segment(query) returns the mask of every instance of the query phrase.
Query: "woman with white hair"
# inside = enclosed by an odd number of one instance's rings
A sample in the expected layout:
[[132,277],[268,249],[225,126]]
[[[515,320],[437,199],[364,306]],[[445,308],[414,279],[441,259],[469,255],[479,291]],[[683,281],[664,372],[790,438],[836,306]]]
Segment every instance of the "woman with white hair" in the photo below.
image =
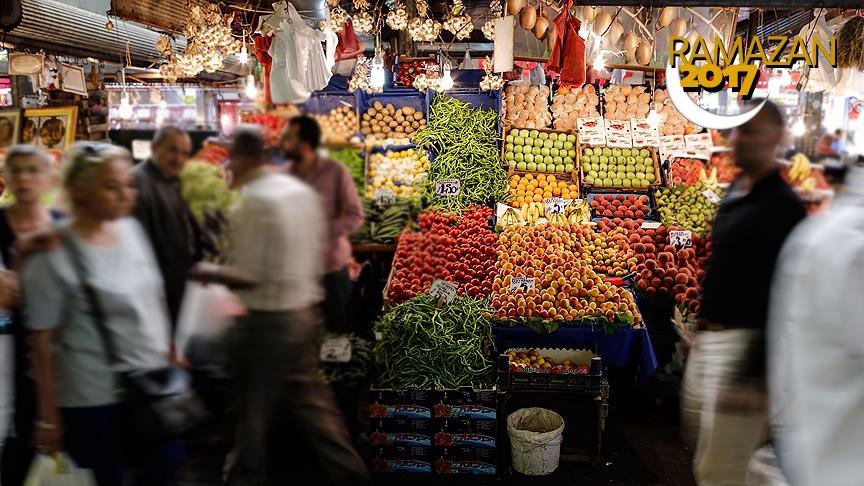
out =
[[158,369],[166,366],[169,360],[169,324],[162,282],[152,249],[138,222],[128,216],[135,200],[130,156],[127,150],[106,144],[79,143],[68,154],[64,182],[72,212],[69,222],[59,229],[63,242],[57,249],[29,256],[22,269],[22,293],[27,327],[31,334],[38,403],[34,445],[47,451],[66,451],[79,466],[93,470],[99,486],[121,485],[127,465],[135,464],[142,474],[140,483],[146,485],[170,485],[175,481],[182,455],[179,444],[142,444],[129,435],[129,413],[123,403],[122,384],[112,366],[114,358],[133,369]]

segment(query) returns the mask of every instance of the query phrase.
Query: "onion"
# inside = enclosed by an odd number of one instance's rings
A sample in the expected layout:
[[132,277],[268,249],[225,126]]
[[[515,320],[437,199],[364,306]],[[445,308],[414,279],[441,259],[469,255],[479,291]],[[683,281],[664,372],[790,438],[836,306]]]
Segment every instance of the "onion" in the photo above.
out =
[[661,28],[666,27],[676,18],[678,12],[676,7],[664,7],[662,10],[658,19],[658,23]]
[[687,29],[687,24],[686,20],[682,18],[678,18],[671,23],[669,27],[669,33],[670,37],[681,37],[686,33]]
[[614,44],[619,40],[624,31],[623,26],[616,20],[609,28],[606,37],[609,43]]
[[538,16],[535,23],[533,30],[535,37],[539,40],[543,40],[548,32],[548,28],[550,23],[548,19],[545,14],[541,12]]
[[508,0],[507,5],[507,10],[510,15],[518,15],[523,7],[525,6],[525,0]]
[[635,51],[638,46],[639,42],[639,38],[635,34],[631,32],[627,32],[622,39],[622,49],[624,52],[625,59],[628,61],[632,61],[635,55]]
[[537,14],[536,10],[529,5],[525,5],[520,12],[519,17],[520,24],[523,29],[530,30],[534,28],[537,18]]
[[635,57],[636,61],[641,65],[648,65],[651,60],[651,45],[648,41],[644,41],[636,48]]
[[600,35],[604,34],[606,30],[610,25],[612,21],[610,14],[604,11],[598,14],[595,19],[594,22],[593,30],[596,35]]

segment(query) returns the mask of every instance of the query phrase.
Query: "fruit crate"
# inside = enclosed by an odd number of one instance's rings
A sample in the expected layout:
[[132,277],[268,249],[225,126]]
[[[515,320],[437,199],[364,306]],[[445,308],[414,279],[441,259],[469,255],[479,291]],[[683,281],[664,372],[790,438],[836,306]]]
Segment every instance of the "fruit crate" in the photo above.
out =
[[[421,113],[428,124],[429,117],[428,106],[428,94],[412,88],[396,88],[378,93],[367,93],[360,91],[357,100],[358,119],[362,130],[362,118],[369,108],[373,107],[375,102],[379,102],[386,106],[391,103],[396,110],[405,107],[410,107]],[[363,139],[375,146],[390,146],[395,144],[384,140],[376,140],[370,143],[367,136]],[[396,143],[395,146],[408,146],[403,143]]]
[[510,348],[498,357],[498,365],[499,385],[503,388],[510,390],[515,389],[554,389],[585,393],[600,393],[604,375],[601,358],[594,351],[583,349],[542,348],[536,349],[539,355],[549,357],[556,363],[560,363],[566,360],[572,361],[576,365],[589,365],[588,373],[575,370],[566,370],[554,371],[547,369],[526,367],[522,368],[509,364],[509,353],[528,353],[532,350],[521,348]]
[[[369,174],[371,165],[370,160],[373,154],[391,152],[401,152],[410,149],[417,151],[425,152],[430,164],[434,157],[432,151],[423,149],[413,144],[406,144],[404,145],[396,145],[384,146],[378,145],[368,147],[364,152],[364,192],[368,191],[372,183],[371,178]],[[410,195],[401,195],[393,193],[395,198],[404,197],[413,198],[422,195],[424,190],[422,182],[418,182],[414,185],[416,190]],[[367,194],[367,197],[375,197],[374,190],[371,196]]]
[[[589,192],[586,196],[590,205],[596,196],[606,197],[611,196],[615,197],[622,196],[625,198],[630,198],[630,196],[641,197],[648,197],[648,212],[644,213],[642,217],[629,217],[619,217],[623,220],[631,219],[632,220],[640,219],[645,220],[654,220],[655,218],[653,194],[649,192],[648,194],[616,192]],[[598,213],[595,209],[591,208],[592,219],[596,221],[604,217],[611,219],[613,219],[617,216],[608,216]]]
[[[511,166],[505,158],[507,141],[506,140],[508,135],[515,130],[531,132],[536,131],[540,133],[563,135],[567,135],[569,139],[568,142],[572,144],[572,148],[575,152],[575,157],[573,157],[573,171],[578,171],[581,151],[579,149],[578,132],[575,130],[564,131],[551,129],[524,129],[516,127],[504,126],[502,133],[501,156],[502,163],[507,169]],[[521,169],[516,169],[517,172],[534,173],[545,173],[560,174],[555,172]]]
[[582,154],[585,148],[589,148],[593,149],[606,147],[592,147],[580,144],[577,150],[580,162],[578,166],[580,173],[580,177],[586,190],[590,192],[600,192],[604,191],[611,192],[636,192],[643,193],[654,187],[658,187],[662,185],[662,180],[659,160],[656,147],[639,147],[638,150],[648,150],[653,161],[655,180],[642,186],[602,186],[585,182],[584,164],[582,164]]
[[701,162],[701,167],[708,175],[711,169],[708,164],[708,160],[701,159],[697,157],[690,157],[674,156],[668,161],[668,165],[664,166],[662,171],[664,180],[664,186],[669,187],[675,187],[681,185],[689,185],[683,182],[676,184],[673,179],[672,170],[673,165],[680,163],[683,160],[693,160]]

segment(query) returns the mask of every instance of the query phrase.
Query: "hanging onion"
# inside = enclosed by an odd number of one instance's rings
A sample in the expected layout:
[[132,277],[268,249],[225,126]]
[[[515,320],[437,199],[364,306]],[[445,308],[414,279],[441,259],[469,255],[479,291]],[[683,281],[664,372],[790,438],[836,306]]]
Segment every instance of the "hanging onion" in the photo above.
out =
[[525,0],[507,0],[507,12],[511,15],[518,15],[522,9],[525,5]]
[[628,61],[632,61],[635,56],[635,52],[640,42],[638,37],[632,32],[627,32],[622,39],[622,49],[624,52],[625,59]]
[[520,24],[523,29],[529,30],[533,29],[537,20],[537,14],[536,10],[529,5],[525,5],[520,12],[519,17]]
[[661,28],[666,27],[678,16],[677,7],[664,7],[662,10],[658,19],[658,23]]
[[593,30],[596,35],[603,35],[607,29],[610,25],[612,21],[611,15],[604,11],[599,13],[594,20],[594,25]]
[[533,28],[533,32],[535,36],[538,40],[543,40],[547,34],[550,23],[545,13],[544,14],[538,5],[538,13],[537,18],[535,24]]
[[616,21],[611,24],[606,34],[606,38],[610,44],[616,44],[621,37],[624,31],[623,25]]
[[581,18],[582,16],[583,21],[588,22],[593,21],[596,16],[598,11],[597,7],[587,6],[587,5],[582,7]]
[[678,18],[671,23],[669,27],[669,33],[670,37],[678,37],[682,36],[686,33],[687,29],[687,22],[682,18]]
[[635,58],[637,62],[641,65],[648,65],[651,60],[651,56],[652,52],[651,44],[647,41],[643,41],[636,49],[635,54]]

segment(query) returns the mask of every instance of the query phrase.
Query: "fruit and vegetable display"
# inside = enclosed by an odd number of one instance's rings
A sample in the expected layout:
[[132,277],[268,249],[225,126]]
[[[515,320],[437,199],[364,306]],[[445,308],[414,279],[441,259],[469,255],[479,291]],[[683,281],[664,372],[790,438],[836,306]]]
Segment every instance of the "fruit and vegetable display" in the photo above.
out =
[[493,363],[484,355],[484,351],[492,342],[492,323],[488,317],[492,312],[487,300],[458,296],[450,303],[442,306],[429,295],[420,294],[393,307],[374,324],[374,331],[380,333],[381,339],[375,347],[375,356],[382,367],[377,386],[399,390],[412,389],[453,389],[463,386],[472,386],[477,389],[487,388],[494,380]]
[[707,178],[705,161],[698,159],[690,158],[676,157],[670,162],[669,181],[672,186],[687,185],[692,185],[704,180]]
[[556,132],[521,129],[514,129],[509,131],[505,137],[504,152],[504,158],[510,168],[522,171],[532,171],[556,173],[562,174],[572,172],[575,166],[577,156],[576,149],[576,135]]
[[379,204],[374,198],[363,198],[364,224],[354,232],[350,238],[353,243],[391,243],[401,235],[411,218],[414,206],[410,199],[402,198],[394,198],[392,203],[388,205]]
[[392,103],[384,104],[376,100],[363,114],[361,118],[360,131],[369,141],[376,142],[392,141],[391,144],[407,144],[413,134],[426,126],[426,120],[423,113],[410,106],[405,106],[397,109]]
[[628,84],[621,85],[610,85],[605,88],[604,93],[605,104],[604,105],[604,115],[606,119],[613,120],[629,121],[632,118],[645,118],[649,114],[651,103],[651,95],[646,92],[647,88],[644,86],[632,86]]
[[322,142],[326,144],[331,143],[347,143],[354,137],[358,130],[359,125],[357,115],[353,107],[349,106],[342,106],[333,110],[326,114],[312,115],[320,125],[322,137]]
[[[430,105],[430,124],[415,135],[414,140],[417,145],[432,151],[435,155],[430,163],[425,185],[425,195],[434,208],[457,210],[471,204],[485,204],[492,195],[499,201],[506,200],[508,187],[508,173],[501,165],[498,145],[498,115],[495,111],[476,108],[467,103],[442,95],[437,95]],[[459,179],[460,191],[457,195],[436,196],[436,182],[441,179]]]
[[590,206],[594,216],[598,218],[603,217],[625,219],[643,219],[651,215],[650,201],[647,195],[625,194],[596,194],[591,199]]
[[518,213],[514,208],[509,210],[499,219],[499,223],[504,226],[516,224],[536,225],[534,224],[575,225],[587,224],[591,220],[590,211],[587,201],[583,199],[577,200],[570,200],[561,213],[547,213],[545,202],[525,202],[519,208]]
[[667,91],[663,89],[659,89],[654,92],[656,110],[660,118],[659,132],[661,136],[672,135],[683,135],[695,133],[699,131],[699,127],[691,122],[678,112],[668,95]]
[[590,374],[590,365],[586,364],[575,364],[569,360],[564,360],[558,363],[548,356],[542,356],[537,349],[533,348],[523,352],[511,351],[507,352],[508,360],[508,366],[513,371],[530,369],[537,370],[543,370],[552,373],[563,373],[586,374]]
[[220,212],[225,215],[229,214],[230,209],[239,199],[238,193],[230,189],[224,178],[224,171],[221,167],[201,162],[192,161],[187,163],[180,175],[181,194],[193,215],[200,221],[208,214],[213,214]]
[[205,163],[212,165],[220,165],[228,159],[229,154],[227,146],[211,140],[205,140],[201,149],[189,160]]
[[781,169],[781,174],[784,178],[793,188],[797,189],[806,194],[811,193],[817,189],[824,190],[830,188],[822,170],[813,167],[809,159],[804,154],[798,153],[790,158],[791,165],[782,164]]
[[438,76],[440,69],[439,65],[435,60],[423,59],[416,60],[402,61],[398,64],[396,75],[396,82],[408,87],[413,87],[413,82],[416,77],[420,75],[432,77]]
[[549,110],[549,102],[550,90],[548,86],[528,85],[510,85],[505,89],[504,104],[504,121],[515,127],[532,129],[537,128],[546,128],[552,124],[552,116]]
[[497,256],[496,247],[498,236],[488,228],[488,221],[492,214],[491,208],[484,206],[473,206],[458,214],[435,211],[428,211],[418,216],[418,231],[405,232],[400,238],[393,263],[393,275],[386,293],[391,302],[399,302],[428,291],[434,279],[441,279],[458,285],[457,294],[478,297],[488,296],[492,288],[491,277],[494,273]]
[[363,194],[365,190],[364,160],[359,151],[351,148],[342,148],[344,149],[329,150],[328,155],[330,158],[345,165],[349,170],[359,194]]
[[533,174],[529,173],[524,175],[516,174],[510,175],[508,202],[515,207],[520,208],[526,203],[534,202],[541,203],[547,198],[578,199],[580,195],[580,189],[578,185],[571,182],[565,178],[559,179],[553,174]]
[[[607,262],[602,242],[607,241],[606,250],[610,246],[604,235],[595,232],[589,227],[545,224],[537,226],[507,226],[499,236],[497,270],[492,287],[492,304],[498,319],[517,323],[544,322],[546,329],[558,324],[575,325],[593,322],[639,326],[641,320],[632,293],[625,289],[606,282],[580,255],[597,255],[596,261]],[[517,286],[514,278],[533,279],[533,289]],[[602,254],[597,254],[599,246]]]
[[690,186],[681,186],[673,188],[658,188],[654,194],[658,214],[664,226],[674,226],[689,230],[699,235],[703,235],[708,232],[712,220],[716,212],[717,204],[709,200],[705,194],[706,190],[714,193],[718,198],[722,198],[724,191],[718,187],[716,181],[709,179]]
[[553,127],[557,130],[571,131],[577,128],[577,118],[594,117],[599,116],[599,98],[596,92],[594,85],[588,84],[581,87],[570,88],[565,86],[559,88],[554,97],[551,109],[554,122]]
[[717,178],[717,182],[721,184],[727,184],[732,182],[737,177],[741,170],[741,169],[735,166],[732,152],[717,152],[712,154],[707,166],[712,170],[716,170]]
[[269,147],[276,147],[283,135],[288,123],[291,118],[300,114],[299,109],[293,105],[289,105],[288,107],[268,112],[260,113],[245,113],[241,115],[241,122],[247,124],[253,124],[262,127],[265,141],[265,144]]
[[421,190],[421,183],[425,179],[429,164],[428,154],[420,149],[411,148],[399,151],[373,152],[368,157],[368,183],[366,189],[366,197],[375,197],[375,191],[380,188],[390,189],[396,197],[412,197]]
[[657,158],[653,149],[645,148],[632,148],[586,147],[582,149],[582,157],[581,161],[583,180],[587,186],[611,188],[645,188],[649,186],[659,184]]

